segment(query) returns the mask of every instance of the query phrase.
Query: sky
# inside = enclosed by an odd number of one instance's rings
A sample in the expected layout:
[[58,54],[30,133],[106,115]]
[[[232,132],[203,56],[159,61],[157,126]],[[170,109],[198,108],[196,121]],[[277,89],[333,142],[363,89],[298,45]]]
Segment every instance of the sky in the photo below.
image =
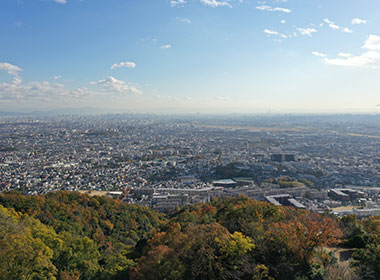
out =
[[0,111],[28,112],[38,110],[55,110],[61,108],[99,108],[112,112],[160,113],[219,113],[380,113],[380,62],[380,0],[374,0],[6,0],[0,0]]

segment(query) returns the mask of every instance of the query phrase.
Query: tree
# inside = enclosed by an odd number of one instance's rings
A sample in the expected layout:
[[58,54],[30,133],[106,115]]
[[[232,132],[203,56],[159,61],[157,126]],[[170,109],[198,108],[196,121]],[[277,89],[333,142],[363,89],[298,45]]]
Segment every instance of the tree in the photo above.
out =
[[354,252],[353,257],[354,261],[352,262],[353,266],[359,269],[359,274],[363,280],[375,280],[379,278],[380,272],[380,244],[374,241],[366,245],[365,249],[358,249]]
[[[16,280],[29,280],[33,279],[44,280],[54,280],[57,272],[57,268],[53,265],[52,260],[54,252],[44,243],[42,239],[38,237],[39,229],[35,228],[33,230],[20,220],[20,216],[15,215],[11,211],[7,211],[4,207],[0,206],[0,274],[3,279]],[[48,229],[42,227],[44,231]]]

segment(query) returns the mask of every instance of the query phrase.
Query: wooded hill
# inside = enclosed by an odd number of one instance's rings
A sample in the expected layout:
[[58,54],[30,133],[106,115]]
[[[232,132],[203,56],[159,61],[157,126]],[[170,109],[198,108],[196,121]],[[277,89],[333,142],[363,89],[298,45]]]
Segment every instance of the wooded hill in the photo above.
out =
[[[217,199],[210,203],[188,206],[169,215],[165,215],[145,207],[131,205],[106,197],[93,197],[75,192],[56,192],[41,196],[25,196],[15,192],[0,194],[0,279],[8,280],[51,279],[67,280],[72,279],[218,279],[339,279],[376,279],[380,272],[380,218],[374,217],[361,221],[352,216],[339,219],[327,213],[322,215],[305,210],[298,210],[288,207],[280,207],[242,197]],[[341,265],[331,250],[323,249],[332,246],[356,248],[350,267]]]

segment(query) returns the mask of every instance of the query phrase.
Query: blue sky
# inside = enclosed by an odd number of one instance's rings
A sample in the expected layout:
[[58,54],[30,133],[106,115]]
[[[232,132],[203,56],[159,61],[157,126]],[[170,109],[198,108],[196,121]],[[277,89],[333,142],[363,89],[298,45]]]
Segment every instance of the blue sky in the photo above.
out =
[[207,113],[289,113],[378,112],[380,100],[380,0],[276,0],[261,1],[253,0],[24,0],[0,0],[0,111],[29,111],[73,107],[86,107],[103,108],[113,111],[168,113],[202,112]]

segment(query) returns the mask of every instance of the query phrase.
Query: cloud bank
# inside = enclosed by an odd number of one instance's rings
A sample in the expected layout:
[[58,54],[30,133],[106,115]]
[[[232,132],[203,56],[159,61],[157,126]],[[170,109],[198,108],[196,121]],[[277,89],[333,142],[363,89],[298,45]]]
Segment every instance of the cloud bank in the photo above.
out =
[[360,55],[355,56],[348,53],[339,53],[340,58],[335,58],[331,59],[326,57],[322,59],[326,64],[331,65],[346,67],[359,68],[380,68],[380,36],[371,34],[365,41],[362,47],[365,51]]

